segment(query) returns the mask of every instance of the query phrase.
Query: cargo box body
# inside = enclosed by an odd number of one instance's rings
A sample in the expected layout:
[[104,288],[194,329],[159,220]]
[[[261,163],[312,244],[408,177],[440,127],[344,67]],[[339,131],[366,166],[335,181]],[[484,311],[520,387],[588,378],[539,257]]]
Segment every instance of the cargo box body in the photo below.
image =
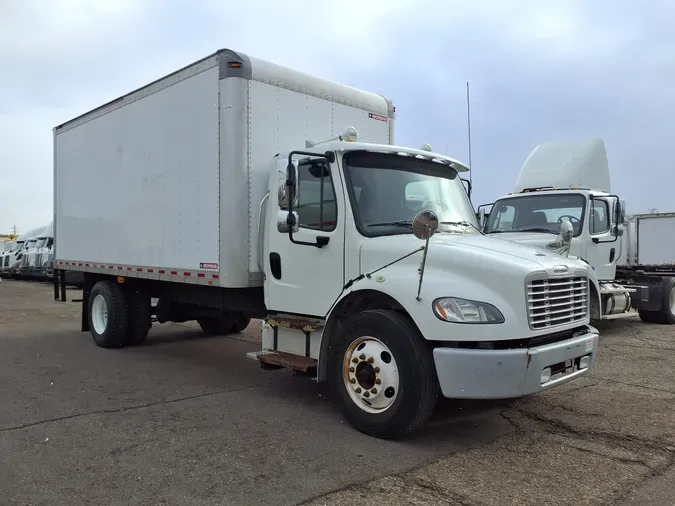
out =
[[260,286],[263,278],[258,268],[258,223],[260,203],[266,193],[275,155],[287,149],[303,149],[307,140],[320,141],[338,136],[348,126],[356,126],[361,141],[393,144],[394,107],[385,97],[323,80],[229,50],[223,50],[55,128],[54,133],[54,210],[55,264],[56,268],[234,288]]
[[640,214],[632,216],[626,226],[627,255],[625,255],[629,267],[664,268],[675,269],[675,213],[651,213],[649,214]]

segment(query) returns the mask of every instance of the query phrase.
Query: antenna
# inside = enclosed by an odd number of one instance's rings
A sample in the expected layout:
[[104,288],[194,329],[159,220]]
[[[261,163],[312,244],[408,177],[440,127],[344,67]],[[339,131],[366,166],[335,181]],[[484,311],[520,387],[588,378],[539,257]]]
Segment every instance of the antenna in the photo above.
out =
[[470,94],[469,81],[466,84],[466,91],[467,113],[468,140],[468,159],[470,172],[469,177],[469,181],[472,185],[472,157],[471,134],[471,129],[470,106]]

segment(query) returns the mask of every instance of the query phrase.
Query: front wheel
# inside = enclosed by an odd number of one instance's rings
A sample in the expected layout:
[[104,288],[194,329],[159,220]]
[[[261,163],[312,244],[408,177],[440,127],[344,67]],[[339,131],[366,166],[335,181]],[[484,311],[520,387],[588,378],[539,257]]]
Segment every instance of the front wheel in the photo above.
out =
[[333,344],[333,353],[330,359],[330,380],[333,391],[341,401],[344,416],[353,427],[366,434],[382,439],[396,439],[414,431],[425,423],[433,411],[437,397],[437,381],[430,347],[408,316],[392,310],[369,310],[351,316],[343,322]]

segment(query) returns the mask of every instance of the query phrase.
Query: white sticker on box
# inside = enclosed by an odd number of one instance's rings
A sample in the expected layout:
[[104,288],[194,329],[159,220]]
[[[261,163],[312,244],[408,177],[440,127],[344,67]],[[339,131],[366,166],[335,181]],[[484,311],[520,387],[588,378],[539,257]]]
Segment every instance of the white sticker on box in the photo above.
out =
[[592,351],[593,349],[593,338],[586,340],[586,353],[588,353]]

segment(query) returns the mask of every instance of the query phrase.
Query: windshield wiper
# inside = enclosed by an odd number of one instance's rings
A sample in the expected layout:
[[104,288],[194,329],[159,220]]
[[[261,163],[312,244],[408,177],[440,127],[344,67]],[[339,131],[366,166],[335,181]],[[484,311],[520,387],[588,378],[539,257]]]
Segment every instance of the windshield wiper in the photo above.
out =
[[476,230],[483,235],[483,231],[482,231],[477,227],[471,223],[467,221],[446,221],[444,222],[440,222],[441,225],[461,226],[466,227],[470,227]]
[[393,221],[391,222],[384,222],[368,224],[367,226],[369,227],[378,226],[384,226],[401,227],[412,228],[412,222],[410,221]]

